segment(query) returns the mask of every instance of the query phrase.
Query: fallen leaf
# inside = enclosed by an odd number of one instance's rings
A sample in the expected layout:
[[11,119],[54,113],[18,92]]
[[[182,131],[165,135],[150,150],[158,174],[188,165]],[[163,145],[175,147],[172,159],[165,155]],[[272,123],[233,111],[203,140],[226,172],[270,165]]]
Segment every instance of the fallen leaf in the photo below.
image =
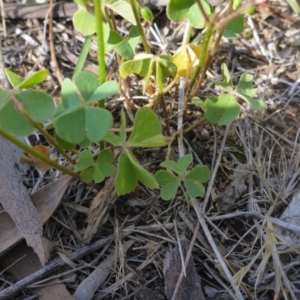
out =
[[[20,157],[20,164],[25,164],[34,167],[40,171],[46,171],[50,169],[51,167],[46,163],[37,158],[30,154],[26,152],[24,152]],[[38,145],[33,147],[34,149],[48,158],[50,157],[50,147],[42,145]]]
[[[0,138],[0,202],[5,210],[9,215],[20,232],[21,236],[24,237],[28,245],[31,246],[38,255],[43,265],[46,263],[46,259],[42,243],[42,235],[43,229],[37,212],[24,185],[21,183],[21,175],[17,167],[17,163],[14,162],[13,151],[13,146],[4,139]],[[7,229],[7,224],[0,222],[0,233],[2,236],[3,231]],[[1,248],[5,245],[0,241],[0,246]],[[2,218],[3,213],[0,215]]]
[[[175,299],[201,300],[205,300],[202,290],[201,285],[201,279],[197,273],[192,257],[191,257],[186,268],[186,278],[184,275],[182,280],[177,294]],[[179,250],[179,246],[176,247],[168,251],[165,258],[163,271],[164,275],[165,287],[165,294],[168,299],[172,299],[173,294],[175,290],[178,280],[182,270],[182,266],[180,254]],[[183,254],[184,259],[185,259],[189,246],[188,242],[184,236],[180,237],[180,242]]]
[[[50,218],[60,202],[64,193],[68,187],[72,179],[72,177],[68,175],[65,175],[48,185],[39,190],[31,196],[32,203],[30,199],[30,203],[34,205],[39,217],[42,225]],[[21,231],[17,228],[15,224],[7,212],[0,210],[0,256],[10,249],[15,245],[22,240],[23,236]],[[0,185],[1,188],[1,182]]]
[[[0,260],[1,270],[6,269],[10,273],[18,280],[20,280],[28,276],[41,269],[42,267],[36,254],[24,243],[17,245],[19,246],[6,253]],[[46,285],[32,289],[31,290],[32,294],[38,296],[38,299],[49,300],[57,299],[72,300],[74,299],[67,290],[64,284],[60,283],[59,279],[55,279],[50,281],[51,285]],[[50,249],[46,244],[50,245],[51,242],[44,239],[44,247],[48,256]]]

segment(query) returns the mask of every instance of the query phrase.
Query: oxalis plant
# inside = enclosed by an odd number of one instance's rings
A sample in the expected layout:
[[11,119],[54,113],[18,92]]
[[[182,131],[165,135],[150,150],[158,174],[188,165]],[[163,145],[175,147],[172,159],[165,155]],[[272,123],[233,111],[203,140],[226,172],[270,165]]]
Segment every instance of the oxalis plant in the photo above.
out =
[[[34,87],[44,81],[48,74],[47,70],[38,71],[25,78],[21,77],[9,70],[4,70],[12,86],[12,90],[0,90],[0,135],[14,143],[30,154],[48,165],[87,183],[100,183],[115,173],[115,188],[118,195],[122,195],[132,192],[139,182],[150,188],[160,188],[162,199],[167,200],[174,198],[179,187],[184,187],[184,191],[191,197],[203,197],[205,193],[204,183],[208,181],[210,174],[208,167],[199,165],[189,169],[193,156],[189,154],[182,157],[177,161],[167,160],[160,164],[161,169],[152,174],[140,164],[135,154],[134,148],[143,148],[170,147],[177,135],[186,133],[206,121],[220,125],[227,125],[239,116],[241,105],[244,101],[253,109],[260,111],[265,109],[264,102],[255,98],[256,91],[252,84],[253,76],[243,73],[235,85],[226,64],[221,65],[222,78],[214,81],[217,93],[205,99],[200,99],[197,95],[203,84],[206,72],[217,51],[222,37],[233,39],[244,31],[244,18],[243,13],[253,11],[253,4],[263,1],[249,1],[244,5],[239,1],[218,1],[218,6],[212,6],[213,1],[197,0],[169,0],[166,10],[167,17],[174,22],[185,22],[186,26],[184,41],[174,53],[154,54],[147,39],[144,31],[154,18],[150,9],[143,7],[135,0],[93,1],[77,0],[78,9],[73,18],[74,27],[87,37],[72,79],[66,77],[61,88],[61,104],[56,105],[51,96]],[[127,130],[125,112],[121,111],[121,121],[119,132],[112,130],[114,118],[110,111],[105,108],[105,102],[119,92],[119,86],[124,84],[124,80],[135,73],[144,79],[143,94],[151,83],[156,85],[152,104],[137,110],[131,132]],[[172,87],[178,85],[180,77],[185,79],[186,87],[183,99],[183,111],[190,105],[200,106],[204,115],[189,127],[171,134],[168,109],[163,96],[172,91]],[[34,148],[22,143],[18,137],[31,135],[34,130],[38,130],[47,140],[68,162],[68,167],[59,164]],[[92,38],[95,33],[97,38],[99,71],[97,75],[82,70]],[[119,70],[117,74],[118,81],[110,80],[106,81],[105,54],[112,50],[116,53]],[[127,37],[118,31],[116,24],[116,16],[123,18],[131,24]],[[162,108],[165,126],[163,135],[161,123],[157,114],[158,105]],[[96,157],[88,148],[93,143],[98,143],[100,151]],[[202,32],[200,38],[192,40],[192,29],[196,29]],[[141,40],[144,50],[137,54],[137,46]]]

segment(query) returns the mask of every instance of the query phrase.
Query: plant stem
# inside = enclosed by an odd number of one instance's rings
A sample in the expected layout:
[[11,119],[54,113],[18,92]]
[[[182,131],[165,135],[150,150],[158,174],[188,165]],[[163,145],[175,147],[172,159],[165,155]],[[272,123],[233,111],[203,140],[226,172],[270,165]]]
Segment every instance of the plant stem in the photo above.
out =
[[167,112],[166,105],[164,99],[164,97],[162,93],[159,93],[158,96],[158,102],[160,102],[162,107],[165,121],[166,125],[166,131],[168,136],[171,136],[170,128],[170,124],[169,117]]
[[141,37],[145,52],[149,54],[151,54],[151,53],[146,37],[143,29],[141,23],[136,6],[135,0],[130,0],[130,2],[133,12],[137,25],[139,32],[141,36]]
[[25,151],[35,157],[44,162],[52,167],[65,173],[81,181],[82,181],[79,174],[74,172],[66,167],[59,164],[37,151],[33,148],[22,142],[17,138],[0,128],[0,135],[9,141]]
[[94,0],[94,7],[96,22],[97,43],[98,45],[98,56],[99,76],[99,81],[101,84],[105,82],[106,72],[105,51],[104,37],[103,22],[103,18],[101,8],[101,4],[100,0]]
[[187,129],[183,130],[183,134],[186,134],[198,126],[204,123],[206,119],[207,118],[203,117],[202,118],[196,121],[190,126]]
[[70,163],[74,165],[77,162],[69,156],[64,150],[64,149],[59,146],[55,140],[47,131],[43,126],[33,120],[23,106],[15,96],[13,93],[9,93],[11,98],[14,102],[20,113],[22,113],[25,118],[37,129],[43,134],[50,144],[52,144],[60,154],[62,154]]

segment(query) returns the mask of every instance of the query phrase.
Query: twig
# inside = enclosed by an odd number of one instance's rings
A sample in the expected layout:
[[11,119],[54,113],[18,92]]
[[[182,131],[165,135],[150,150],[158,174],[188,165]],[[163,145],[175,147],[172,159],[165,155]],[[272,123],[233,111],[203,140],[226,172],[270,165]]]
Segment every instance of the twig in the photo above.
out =
[[[16,293],[24,289],[29,285],[36,281],[41,279],[57,269],[59,267],[64,265],[65,263],[63,260],[59,259],[50,263],[43,268],[32,274],[19,281],[10,287],[0,291],[0,299],[3,300],[13,296]],[[109,236],[95,242],[94,244],[85,246],[75,251],[67,257],[72,261],[79,259],[84,256],[97,250],[111,241],[114,237],[113,235],[109,235]]]
[[63,82],[63,78],[59,67],[58,64],[55,52],[55,48],[53,36],[53,4],[54,6],[53,0],[50,0],[50,2],[49,4],[51,9],[49,15],[49,42],[51,58],[56,75],[61,86]]

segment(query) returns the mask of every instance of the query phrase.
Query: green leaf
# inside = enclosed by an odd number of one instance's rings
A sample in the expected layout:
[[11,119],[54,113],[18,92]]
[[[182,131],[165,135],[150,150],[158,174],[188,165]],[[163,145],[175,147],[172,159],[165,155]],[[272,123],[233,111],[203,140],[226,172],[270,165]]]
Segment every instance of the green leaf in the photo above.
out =
[[233,19],[227,23],[229,24],[226,25],[226,29],[234,33],[238,33],[239,34],[243,32],[244,30],[244,19],[242,15],[239,15]]
[[239,81],[236,91],[240,97],[246,101],[252,108],[258,110],[258,111],[262,111],[266,108],[266,104],[261,100],[257,100],[253,98],[252,97],[256,94],[256,90],[253,86],[252,84],[253,76],[249,74],[242,74]]
[[194,0],[169,0],[167,4],[167,17],[171,20],[175,22],[179,22],[184,20],[187,17],[189,10],[194,3]]
[[68,142],[77,144],[82,142],[86,138],[92,142],[98,142],[107,134],[113,123],[113,118],[110,112],[104,109],[96,107],[85,107],[76,109],[66,114],[60,116],[55,119],[54,124],[58,135],[63,139]]
[[193,159],[191,154],[187,154],[180,158],[177,163],[175,161],[169,160],[165,161],[160,164],[161,167],[164,167],[169,169],[173,171],[179,175],[183,175],[186,171],[188,167],[191,163]]
[[226,26],[224,34],[224,37],[228,39],[232,39],[237,37],[236,33],[237,34],[239,34],[243,32],[244,28],[244,20],[243,16],[239,15],[238,16],[231,20]]
[[105,82],[96,89],[89,99],[86,100],[87,103],[92,103],[101,100],[105,99],[114,95],[119,91],[119,87],[118,82],[110,80],[112,81],[107,81]]
[[112,152],[108,150],[104,150],[102,151],[101,151],[97,158],[97,162],[96,167],[101,174],[105,177],[109,177],[110,176],[114,173],[116,169],[114,165],[112,164],[114,160],[114,156]]
[[[203,29],[206,25],[206,21],[204,16],[200,10],[200,9],[197,3],[194,3],[190,9],[188,14],[188,18],[191,25],[196,28],[201,29]],[[211,17],[212,15],[211,8],[209,4],[206,1],[202,0],[201,3],[205,12],[207,16]]]
[[136,113],[133,130],[128,141],[128,145],[131,147],[161,147],[167,145],[168,141],[167,137],[163,136],[161,133],[161,124],[156,114],[149,108],[142,108]]
[[151,10],[147,7],[145,7],[141,9],[141,14],[144,20],[148,22],[151,22],[153,19],[153,14]]
[[133,59],[135,53],[131,46],[126,39],[123,39],[123,38],[120,34],[115,31],[112,31],[111,29],[109,38],[107,42],[108,44],[107,51],[110,49],[115,49],[118,54],[122,57],[127,60]]
[[86,139],[91,142],[97,142],[106,136],[113,123],[113,118],[111,113],[105,109],[91,106],[93,103],[112,95],[118,90],[118,84],[112,80],[100,85],[99,84],[97,76],[89,72],[80,72],[74,76],[74,83],[69,79],[64,80],[62,87],[62,100],[63,106],[56,115],[54,123],[57,133],[62,139],[70,143],[80,144]]
[[207,99],[206,100],[204,104],[205,108],[205,116],[209,122],[213,123],[217,123],[219,125],[226,125],[236,119],[240,112],[240,107],[233,95],[223,94],[222,94],[218,97],[212,96]]
[[106,3],[105,6],[109,8],[121,16],[126,20],[131,23],[131,24],[136,25],[136,21],[130,4],[128,2],[120,0],[121,1],[117,1],[111,4]]
[[203,197],[205,194],[205,188],[203,184],[201,183],[204,183],[208,181],[210,177],[210,172],[207,166],[195,166],[191,171],[184,179],[184,184],[189,195],[189,196],[194,198],[199,197]]
[[76,144],[70,143],[65,141],[58,136],[56,131],[55,130],[54,136],[56,141],[59,146],[66,150],[71,150],[75,148]]
[[53,117],[55,113],[55,106],[52,97],[45,92],[40,90],[24,90],[18,91],[15,95],[18,100],[22,103],[25,109],[30,116],[33,120],[39,123],[43,123]]
[[180,182],[173,174],[167,171],[161,170],[160,170],[156,172],[155,177],[157,181],[161,187],[160,193],[163,200],[170,200],[174,198],[178,189]]
[[[84,101],[80,97],[73,82],[68,78],[65,78],[62,85],[62,92],[61,90],[62,96],[62,103],[65,108],[76,108],[84,104]],[[64,112],[61,108],[59,113],[63,113]]]
[[[23,107],[35,122],[43,123],[48,120],[52,118],[55,112],[55,108],[53,100],[51,96],[47,95],[44,91],[34,90],[21,90],[23,91],[18,91],[13,95],[19,103],[18,105],[23,106]],[[25,136],[31,134],[34,128],[32,124],[16,109],[16,103],[12,100],[7,92],[1,90],[0,97],[0,127],[8,132],[17,136]]]
[[7,69],[5,69],[6,76],[13,87],[13,88],[17,88],[22,89],[31,87],[43,82],[45,79],[49,74],[50,73],[46,70],[40,70],[30,75],[26,78],[23,78],[19,76],[13,72]]
[[221,67],[222,77],[222,81],[220,82],[216,82],[214,81],[215,84],[222,87],[227,90],[230,91],[233,89],[233,85],[230,73],[226,64],[224,62]]
[[122,78],[126,78],[130,75],[134,74],[134,73],[144,77],[146,76],[149,70],[149,68],[151,64],[151,60],[154,56],[151,54],[138,54],[140,55],[136,55],[134,59],[124,62],[120,67],[119,71]]
[[90,72],[86,71],[84,71],[79,73],[74,76],[73,81],[77,88],[80,94],[86,102],[89,100],[99,86],[99,84],[98,77],[94,74]]
[[85,39],[85,41],[82,47],[80,55],[75,68],[74,72],[74,76],[80,72],[81,72],[83,68],[87,58],[89,51],[92,40],[92,35],[88,35]]
[[158,188],[158,184],[154,176],[141,166],[137,160],[134,156],[131,151],[127,150],[121,153],[118,164],[118,168],[116,177],[115,184],[116,191],[118,195],[123,195],[129,193],[134,190],[137,185],[138,181],[150,188]]
[[32,74],[26,78],[24,80],[19,86],[20,89],[28,88],[34,86],[43,82],[49,74],[48,70],[40,70]]
[[131,151],[128,151],[128,156],[132,164],[133,165],[138,176],[138,181],[140,182],[149,188],[157,188],[159,187],[154,175],[149,172],[143,167],[140,165],[138,161],[135,157]]
[[191,100],[191,102],[197,106],[199,106],[204,112],[205,110],[204,101],[202,100],[198,97],[193,97]]
[[79,9],[73,16],[73,22],[75,29],[85,35],[93,35],[96,31],[96,20],[95,16],[94,16],[84,9]]
[[120,155],[118,163],[117,173],[115,181],[115,188],[118,195],[124,195],[129,193],[134,190],[134,189],[137,185],[138,181],[138,175],[135,170],[135,169],[130,160],[127,152],[122,152]]
[[253,97],[256,93],[256,88],[254,88],[252,84],[253,78],[253,76],[249,74],[242,74],[239,81],[236,91],[237,92],[242,95],[250,97]]
[[79,162],[75,164],[74,168],[75,168],[76,171],[81,171],[86,169],[92,166],[93,166],[94,162],[93,157],[91,151],[87,150],[83,150],[79,155]]
[[11,99],[4,104],[0,105],[1,106],[0,115],[0,127],[6,131],[14,135],[19,136],[26,136],[32,133],[34,129],[33,125],[19,112],[16,110],[14,102]]
[[94,179],[94,168],[90,168],[83,170],[80,174],[80,175],[83,181],[87,182],[88,183],[92,182]]
[[24,78],[23,78],[12,71],[8,70],[10,69],[5,69],[5,73],[9,81],[13,88],[15,88],[21,84],[24,80]]
[[116,147],[120,147],[124,142],[121,137],[114,134],[110,132],[103,138],[103,142],[104,141],[111,144],[112,145]]

